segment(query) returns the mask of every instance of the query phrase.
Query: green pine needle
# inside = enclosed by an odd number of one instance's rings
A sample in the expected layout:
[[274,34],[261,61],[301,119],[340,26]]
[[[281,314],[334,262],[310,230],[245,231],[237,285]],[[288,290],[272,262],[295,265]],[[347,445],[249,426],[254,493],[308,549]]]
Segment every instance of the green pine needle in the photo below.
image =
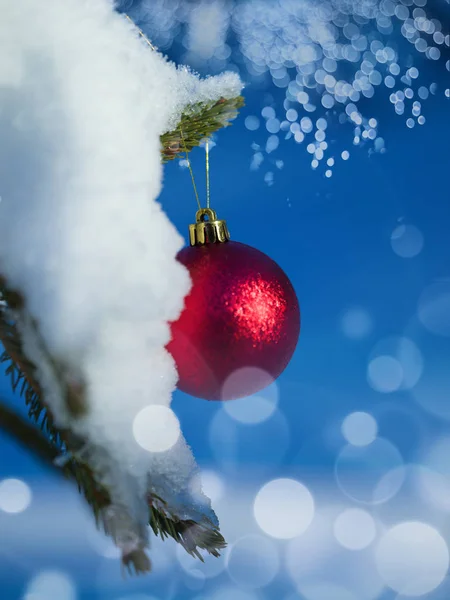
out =
[[[222,98],[217,101],[208,103],[199,103],[190,107],[182,114],[180,122],[176,129],[161,136],[161,144],[162,148],[161,153],[162,161],[166,162],[177,157],[180,153],[189,152],[195,147],[200,145],[203,140],[210,137],[213,133],[222,128],[231,125],[230,121],[236,117],[239,109],[244,105],[244,100],[242,96],[230,99],[226,99]],[[184,139],[181,139],[180,128]]]

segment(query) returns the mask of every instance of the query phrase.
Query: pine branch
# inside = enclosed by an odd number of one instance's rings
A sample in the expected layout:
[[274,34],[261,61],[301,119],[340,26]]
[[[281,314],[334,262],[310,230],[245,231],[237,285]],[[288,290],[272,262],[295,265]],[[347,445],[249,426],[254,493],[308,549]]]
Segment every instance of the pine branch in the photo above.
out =
[[[88,408],[85,397],[84,382],[72,380],[66,366],[55,361],[47,349],[36,322],[30,319],[24,308],[24,301],[20,294],[10,290],[0,274],[0,339],[6,351],[0,356],[0,362],[7,363],[6,374],[10,376],[12,389],[25,399],[30,420],[42,429],[42,433],[35,427],[27,423],[17,414],[0,404],[0,428],[30,450],[48,466],[74,480],[92,509],[97,525],[103,525],[105,532],[114,538],[114,531],[108,529],[108,520],[106,514],[112,508],[110,495],[107,489],[97,481],[93,470],[82,455],[85,440],[76,438],[70,431],[56,428],[52,414],[44,398],[36,373],[36,367],[26,356],[23,350],[21,338],[15,321],[25,322],[47,365],[50,369],[66,408],[73,419],[85,414]],[[242,95],[235,98],[195,104],[185,110],[175,130],[162,134],[161,139],[161,162],[166,162],[195,147],[219,129],[228,126],[244,103]],[[189,554],[203,560],[200,549],[219,557],[219,551],[227,545],[217,527],[204,516],[201,522],[179,519],[171,513],[163,499],[153,495],[148,497],[149,513],[149,523],[154,533],[162,538],[171,537],[181,544]],[[131,572],[140,573],[151,571],[151,565],[143,547],[134,548],[122,556],[122,565]],[[151,47],[155,49],[140,29],[139,31]]]
[[[92,509],[97,525],[102,525],[104,530],[108,533],[103,515],[111,504],[109,491],[97,481],[90,466],[75,455],[84,441],[75,438],[69,431],[56,429],[52,415],[47,405],[35,375],[35,366],[24,356],[20,335],[8,312],[8,306],[17,310],[23,306],[20,295],[7,290],[4,280],[0,277],[0,338],[5,349],[0,361],[8,364],[5,373],[10,376],[12,389],[25,399],[31,421],[42,429],[42,435],[36,428],[24,423],[19,417],[4,407],[0,407],[0,427],[25,445],[48,463],[50,459],[56,469],[55,458],[64,457],[59,471],[76,482],[79,489]],[[200,523],[190,520],[181,520],[171,513],[163,499],[152,495],[148,498],[149,510],[149,523],[154,533],[162,538],[171,537],[181,544],[189,554],[203,560],[199,550],[203,550],[214,556],[220,556],[219,551],[226,546],[225,541],[217,528],[206,518]],[[122,560],[124,566],[130,571],[141,573],[150,570],[150,563],[143,549],[137,549],[124,556]],[[47,440],[45,448],[42,440]]]
[[60,472],[60,468],[57,465],[56,461],[59,455],[59,450],[41,432],[8,407],[5,403],[0,401],[0,429],[4,431],[7,435],[24,446],[36,456],[45,467],[51,468],[52,471]]
[[[242,96],[230,99],[226,99],[222,98],[215,102],[205,103],[199,103],[192,106],[182,114],[180,122],[176,129],[170,132],[165,133],[160,137],[162,147],[161,152],[162,161],[166,162],[177,157],[180,152],[191,151],[194,147],[199,146],[202,140],[209,137],[215,132],[221,128],[231,125],[230,121],[236,117],[239,109],[244,105],[244,100]],[[182,139],[180,129],[181,128],[184,141]]]
[[[180,122],[175,130],[161,135],[161,155],[163,163],[173,159],[181,152],[189,152],[194,147],[199,145],[203,139],[208,138],[219,129],[230,125],[230,121],[236,117],[239,109],[245,104],[242,96],[230,99],[221,98],[217,101],[211,102],[198,103],[191,106],[182,114]],[[126,13],[123,13],[127,20],[131,22],[141,36],[154,52],[157,49],[143,32]],[[182,129],[184,140],[181,139],[180,129]]]

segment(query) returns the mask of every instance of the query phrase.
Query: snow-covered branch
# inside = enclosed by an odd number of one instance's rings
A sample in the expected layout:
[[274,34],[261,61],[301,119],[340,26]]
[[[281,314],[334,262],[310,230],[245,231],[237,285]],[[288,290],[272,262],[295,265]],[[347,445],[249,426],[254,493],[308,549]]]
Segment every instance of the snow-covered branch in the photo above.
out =
[[[88,466],[98,486],[105,489],[109,497],[107,527],[126,557],[148,545],[149,497],[160,497],[170,518],[197,523],[214,531],[218,523],[207,498],[202,494],[194,459],[169,404],[178,379],[174,361],[165,348],[170,338],[169,322],[178,318],[191,283],[187,270],[175,259],[183,240],[156,201],[162,187],[161,135],[176,129],[189,107],[238,96],[242,86],[234,73],[201,81],[186,69],[179,69],[146,45],[125,17],[114,12],[109,0],[51,0],[38,4],[31,0],[1,1],[0,43],[3,51],[0,73],[0,275],[21,301],[13,313],[25,356],[56,430],[65,432],[75,459]],[[160,444],[146,438],[146,432],[164,431]]]

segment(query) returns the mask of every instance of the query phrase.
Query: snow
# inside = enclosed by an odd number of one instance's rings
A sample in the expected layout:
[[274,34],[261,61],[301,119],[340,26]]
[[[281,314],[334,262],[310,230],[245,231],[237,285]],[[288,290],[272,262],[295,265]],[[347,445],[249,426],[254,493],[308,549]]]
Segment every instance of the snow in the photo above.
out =
[[[187,104],[238,95],[243,85],[236,74],[228,73],[202,81],[187,69],[178,69],[142,40],[131,23],[113,10],[113,3],[107,0],[47,0],[41,4],[31,0],[0,0],[0,216],[0,271],[11,288],[22,292],[29,317],[21,325],[28,356],[39,365],[38,377],[58,427],[66,427],[86,442],[83,451],[94,466],[98,477],[109,487],[115,504],[127,507],[144,542],[143,521],[146,517],[145,495],[149,488],[161,495],[180,516],[211,514],[208,500],[201,506],[190,496],[190,483],[197,470],[192,453],[181,435],[159,452],[149,451],[134,439],[135,420],[150,404],[169,408],[177,377],[174,361],[164,348],[171,337],[168,322],[178,318],[191,283],[186,269],[174,259],[184,242],[156,200],[162,187],[159,135],[175,126]],[[55,379],[46,351],[61,365],[68,379],[85,385],[88,413],[79,419],[70,414],[62,396],[61,383]],[[36,321],[40,336],[36,336],[31,319]]]

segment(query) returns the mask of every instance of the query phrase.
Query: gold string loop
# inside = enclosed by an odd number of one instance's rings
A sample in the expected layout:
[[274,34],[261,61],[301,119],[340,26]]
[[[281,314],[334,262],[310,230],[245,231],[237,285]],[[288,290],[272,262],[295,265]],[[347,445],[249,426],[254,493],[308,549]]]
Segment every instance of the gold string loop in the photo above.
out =
[[181,138],[183,143],[183,147],[185,154],[185,159],[187,163],[188,167],[190,173],[193,186],[195,195],[199,210],[201,210],[201,206],[197,189],[193,172],[186,145],[181,125],[179,127]]

